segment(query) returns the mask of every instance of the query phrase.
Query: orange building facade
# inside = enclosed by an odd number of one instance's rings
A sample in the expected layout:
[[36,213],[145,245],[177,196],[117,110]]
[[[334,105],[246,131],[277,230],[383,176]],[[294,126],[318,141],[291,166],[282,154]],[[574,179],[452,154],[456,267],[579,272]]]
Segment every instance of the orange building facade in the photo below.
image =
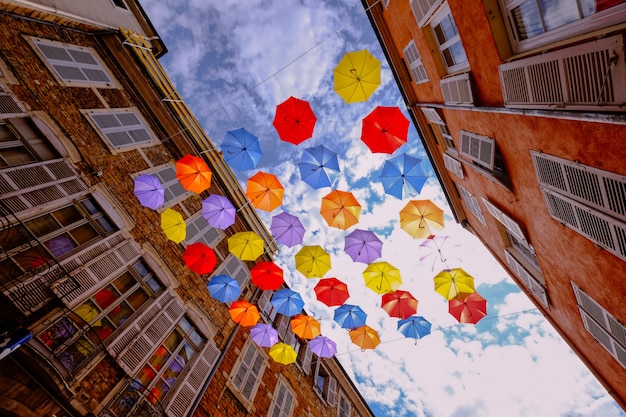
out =
[[626,4],[623,0],[572,1],[496,0],[392,0],[375,2],[367,0],[363,2],[414,121],[457,220],[476,234],[621,406],[626,410],[626,311],[621,301],[626,292],[626,147],[626,61],[624,51]]

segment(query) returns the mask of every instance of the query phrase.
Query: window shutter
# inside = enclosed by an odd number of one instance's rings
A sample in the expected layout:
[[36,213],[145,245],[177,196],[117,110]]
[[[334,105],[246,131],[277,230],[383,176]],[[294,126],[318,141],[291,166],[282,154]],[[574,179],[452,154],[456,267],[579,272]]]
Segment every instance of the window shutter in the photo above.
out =
[[215,247],[218,241],[221,240],[222,234],[219,229],[211,227],[199,211],[187,221],[187,233],[185,242],[188,244],[197,242],[201,242],[211,247]]
[[328,383],[325,388],[326,388],[326,392],[325,394],[327,402],[329,405],[333,406],[335,405],[336,397],[336,390],[337,384],[336,379],[330,376],[328,376]]
[[441,4],[443,0],[411,0],[410,5],[416,21],[417,21],[419,27],[422,27],[428,19],[433,13],[436,8]]
[[288,338],[287,331],[288,328],[290,323],[290,320],[288,316],[281,315],[279,319],[279,322],[277,328],[278,333],[280,338],[286,343],[289,343],[285,340]]
[[118,112],[96,113],[89,113],[89,115],[109,142],[115,148],[121,148],[134,145],[153,142],[154,140],[143,123],[133,111],[116,111]]
[[438,113],[436,109],[432,108],[425,107],[421,107],[421,109],[425,116],[429,121],[429,122],[437,124],[444,124],[445,126],[445,123],[441,118]]
[[88,82],[100,84],[111,84],[113,83],[107,72],[91,51],[81,47],[72,45],[66,45],[59,43],[44,42],[36,40],[35,44],[40,51],[62,80],[68,82]]
[[466,205],[472,214],[487,228],[486,222],[483,215],[477,199],[470,193],[464,188],[461,185],[457,184],[459,190],[462,198],[465,201]]
[[413,80],[416,84],[420,84],[429,81],[428,77],[417,48],[413,40],[411,40],[408,45],[404,48],[403,52],[411,73]]
[[305,375],[309,375],[310,373],[313,354],[313,353],[309,347],[309,343],[304,343],[302,347],[306,350],[305,351],[302,363],[302,368]]
[[7,119],[7,118],[23,116],[25,115],[25,109],[21,105],[12,95],[8,90],[3,87],[0,82],[0,118]]
[[462,130],[460,134],[461,146],[460,153],[473,161],[490,170],[493,170],[495,158],[495,150],[496,144],[493,138],[475,134]]
[[243,262],[233,255],[231,253],[219,266],[217,270],[214,273],[214,275],[224,274],[236,279],[242,289],[247,285],[247,282],[250,276],[249,270]]
[[495,206],[489,201],[483,197],[482,198],[483,202],[492,216],[496,218],[509,232],[522,241],[528,245],[528,241],[527,241],[521,228],[518,223],[513,220],[512,218],[505,214]]
[[472,83],[469,73],[464,73],[448,77],[441,80],[440,82],[445,104],[455,104],[474,105],[474,100],[473,96]]
[[244,396],[246,398],[251,401],[253,400],[253,396],[260,381],[261,374],[263,369],[264,361],[263,356],[254,348],[256,354],[243,388],[241,392]]
[[549,302],[547,292],[544,286],[531,274],[515,258],[507,249],[505,252],[505,257],[508,265],[518,278],[523,282],[526,287],[545,307],[549,308]]
[[165,203],[163,207],[168,203],[171,203],[176,200],[190,194],[180,183],[176,177],[176,170],[174,164],[167,164],[152,172],[146,172],[157,177],[160,181],[164,188],[164,199]]
[[445,153],[443,154],[444,164],[447,170],[451,172],[459,178],[464,179],[462,164],[456,159]]

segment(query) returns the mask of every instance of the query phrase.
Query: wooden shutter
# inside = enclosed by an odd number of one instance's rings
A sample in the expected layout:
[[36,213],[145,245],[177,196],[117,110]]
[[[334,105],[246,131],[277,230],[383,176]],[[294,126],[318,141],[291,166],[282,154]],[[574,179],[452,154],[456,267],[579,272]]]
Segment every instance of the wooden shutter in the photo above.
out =
[[416,46],[413,40],[411,40],[408,45],[404,48],[403,52],[411,73],[413,80],[416,84],[420,84],[429,81],[425,68],[423,64]]
[[278,323],[277,330],[280,337],[285,343],[290,343],[289,342],[287,342],[288,334],[288,330],[290,322],[290,318],[287,316],[281,315]]
[[422,27],[428,19],[433,13],[436,8],[444,1],[442,0],[411,0],[410,3],[411,8],[416,21],[417,21],[419,27]]
[[465,73],[456,75],[445,78],[440,81],[440,84],[443,94],[445,104],[455,104],[474,105],[474,100],[473,96],[472,83],[469,73]]
[[334,406],[336,401],[336,397],[337,383],[335,378],[330,376],[328,376],[328,382],[325,387],[326,391],[325,394],[326,400],[329,405]]
[[5,119],[13,117],[25,116],[25,110],[22,106],[13,96],[0,82],[0,118]]
[[544,286],[530,273],[523,266],[507,249],[505,252],[505,257],[508,265],[518,278],[523,282],[526,287],[545,307],[549,308],[549,302],[547,292]]
[[464,175],[462,165],[460,161],[445,153],[443,154],[444,164],[447,170],[451,172],[459,178],[464,180]]
[[247,282],[250,276],[250,273],[246,265],[234,255],[230,254],[223,262],[218,268],[218,272],[214,272],[214,275],[224,274],[236,279],[242,289],[247,285]]
[[109,142],[115,148],[121,148],[134,145],[154,142],[154,140],[143,123],[133,111],[113,111],[107,112],[88,113],[89,115]]
[[303,343],[302,348],[302,349],[306,349],[305,350],[302,362],[302,368],[305,375],[309,375],[311,370],[311,366],[313,355],[313,353],[309,347],[309,343]]
[[493,138],[475,134],[462,130],[460,131],[461,150],[461,154],[489,170],[493,170],[495,159],[495,150],[496,144]]
[[67,45],[55,42],[43,42],[35,39],[35,44],[39,50],[61,79],[66,82],[92,83],[101,84],[111,84],[113,83],[107,72],[96,58],[93,52],[86,48],[72,45]]
[[482,197],[483,202],[492,216],[494,216],[509,232],[522,241],[528,245],[528,243],[522,230],[518,223],[499,209],[488,200]]

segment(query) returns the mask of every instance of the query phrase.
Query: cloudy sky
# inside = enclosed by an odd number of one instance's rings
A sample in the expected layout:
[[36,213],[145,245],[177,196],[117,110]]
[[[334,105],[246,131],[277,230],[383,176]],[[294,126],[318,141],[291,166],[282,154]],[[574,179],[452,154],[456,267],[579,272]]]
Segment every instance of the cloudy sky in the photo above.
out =
[[[410,129],[408,143],[398,150],[420,158],[430,177],[417,199],[430,199],[446,211],[446,229],[439,234],[450,236],[443,250],[447,263],[432,262],[438,258],[399,228],[399,211],[408,201],[385,195],[377,176],[388,155],[372,154],[360,140],[361,120],[378,105],[400,107],[406,112],[390,71],[359,1],[328,2],[320,0],[142,0],[143,5],[170,51],[161,61],[181,94],[218,147],[227,131],[243,127],[259,137],[264,154],[257,169],[276,174],[286,189],[282,208],[260,215],[269,228],[271,217],[283,210],[299,216],[307,230],[303,244],[320,245],[332,254],[333,268],[325,275],[347,281],[351,294],[348,303],[361,305],[368,315],[366,323],[378,331],[382,342],[375,350],[361,351],[332,319],[332,310],[316,300],[313,289],[317,279],[307,279],[295,269],[293,256],[300,247],[282,248],[276,262],[286,270],[286,282],[306,299],[306,309],[322,322],[323,333],[339,343],[338,357],[378,416],[536,416],[626,416],[479,242],[455,223],[414,129]],[[315,190],[300,180],[297,164],[303,148],[323,144],[340,155],[341,172],[334,185],[337,189],[353,192],[363,207],[358,228],[373,230],[384,241],[382,259],[399,268],[404,282],[400,289],[410,291],[419,301],[418,314],[432,322],[432,334],[418,341],[404,338],[396,329],[397,319],[391,319],[380,307],[380,297],[364,286],[361,273],[366,265],[353,262],[343,251],[345,231],[328,227],[319,213],[320,199],[332,189]],[[345,52],[366,48],[382,61],[382,85],[367,102],[347,105],[333,90],[332,71]],[[476,325],[459,325],[447,311],[447,302],[433,290],[432,277],[444,267],[461,267],[475,277],[477,291],[488,300],[488,316]],[[313,138],[297,146],[280,141],[272,125],[276,105],[291,96],[310,101],[318,120]],[[238,173],[243,187],[256,170]]]

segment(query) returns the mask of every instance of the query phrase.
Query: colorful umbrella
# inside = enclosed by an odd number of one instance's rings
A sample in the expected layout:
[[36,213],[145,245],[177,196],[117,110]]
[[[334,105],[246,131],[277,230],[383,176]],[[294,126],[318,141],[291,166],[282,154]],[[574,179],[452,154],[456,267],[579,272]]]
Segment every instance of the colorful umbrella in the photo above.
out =
[[365,312],[358,306],[349,304],[344,304],[336,309],[334,313],[334,320],[343,328],[350,329],[354,329],[359,327],[365,325],[366,320],[367,316]]
[[269,355],[277,362],[286,365],[296,362],[297,354],[292,346],[285,343],[279,342],[272,346],[269,350]]
[[[93,320],[99,315],[99,311],[90,303],[85,303],[76,308],[73,312],[85,321],[85,323],[89,323]],[[94,326],[98,326],[101,324],[99,320]]]
[[[435,236],[431,236],[423,241],[419,246],[419,250],[427,251],[427,253],[419,258],[420,263],[421,262],[432,259],[431,271],[435,269],[435,264],[439,264],[444,267],[449,259],[451,258],[457,261],[461,261],[461,258],[447,251],[445,255],[442,251],[447,242],[450,236],[438,235]],[[448,245],[449,248],[457,248],[461,246],[457,244],[452,246]]]
[[431,323],[427,321],[424,317],[420,316],[412,316],[405,319],[399,320],[397,326],[398,331],[408,338],[419,339],[431,333]]
[[277,215],[272,217],[270,229],[276,241],[289,247],[292,247],[301,243],[305,232],[304,228],[298,217],[283,211]]
[[254,169],[262,156],[262,153],[258,138],[244,128],[235,130],[227,131],[224,139],[221,145],[221,149],[224,160],[232,167],[239,171]]
[[349,255],[353,261],[368,264],[381,257],[382,245],[382,241],[378,238],[374,232],[360,229],[356,229],[352,232],[344,237],[344,252]]
[[335,227],[344,230],[358,223],[361,206],[352,193],[338,190],[334,190],[322,198],[320,213],[331,227]]
[[277,343],[278,343],[279,338],[277,330],[273,328],[270,324],[258,323],[250,328],[250,332],[251,340],[261,347],[270,347]]
[[224,230],[235,223],[236,210],[227,197],[215,194],[210,194],[202,203],[202,215],[211,227],[218,228]]
[[398,107],[392,107],[378,106],[362,120],[362,129],[361,140],[365,143],[372,153],[384,153],[391,154],[398,148],[407,142],[408,132],[410,123]]
[[207,285],[208,290],[212,297],[223,303],[229,303],[237,300],[241,292],[239,284],[234,278],[226,275],[216,275],[210,279]]
[[429,200],[411,200],[400,212],[400,224],[401,228],[414,238],[427,238],[433,234],[433,232],[443,229],[444,225],[444,211]]
[[258,310],[256,306],[246,301],[242,300],[239,300],[232,303],[229,309],[229,313],[231,317],[234,321],[242,326],[247,327],[253,326],[259,321],[260,317]]
[[347,285],[336,278],[324,278],[319,281],[314,288],[317,299],[328,306],[338,306],[343,304],[350,297]]
[[291,328],[294,333],[298,336],[303,339],[313,339],[321,334],[321,326],[319,322],[313,317],[300,314],[302,315],[298,315],[291,320]]
[[381,83],[380,78],[380,61],[367,50],[362,50],[353,52],[347,52],[336,67],[334,69],[334,91],[347,103],[363,102],[368,100]]
[[329,338],[325,336],[320,335],[309,341],[309,347],[312,352],[322,358],[329,358],[335,355],[337,351],[336,343]]
[[379,294],[386,294],[394,292],[402,283],[400,272],[397,268],[387,262],[376,262],[369,264],[363,272],[364,281],[366,286]]
[[447,300],[456,299],[460,293],[470,293],[475,292],[474,283],[474,279],[461,268],[454,268],[452,269],[446,269],[442,271],[434,277],[434,285],[435,291],[442,295]]
[[386,161],[379,176],[386,194],[402,199],[407,196],[413,197],[420,193],[427,179],[427,176],[421,164],[421,159],[403,153],[392,159]]
[[146,174],[142,174],[134,179],[134,193],[141,205],[154,210],[164,204],[164,188],[157,177]]
[[211,171],[203,159],[188,154],[176,162],[176,176],[180,183],[186,190],[198,193],[198,194],[210,187],[212,175]]
[[323,145],[319,145],[313,147],[304,149],[300,162],[298,163],[301,179],[315,189],[317,189],[331,186],[332,182],[331,179],[332,175],[331,171],[339,172],[340,170],[336,153],[330,150]]
[[263,239],[253,232],[249,231],[238,232],[227,239],[229,252],[231,253],[241,260],[248,261],[253,261],[255,260],[264,253],[264,244]]
[[259,172],[248,179],[247,186],[246,195],[256,208],[270,212],[281,205],[284,192],[284,188],[275,175],[263,172]]
[[254,284],[262,290],[277,290],[284,282],[283,273],[283,269],[281,268],[273,262],[259,262],[250,269],[251,279]]
[[168,239],[176,243],[181,243],[186,237],[186,225],[184,220],[181,214],[170,208],[168,208],[161,213],[161,222],[160,224]]
[[301,312],[304,306],[304,302],[299,293],[287,288],[281,290],[274,292],[271,299],[271,302],[277,312],[286,316],[292,316]]
[[418,302],[409,292],[401,290],[397,290],[392,293],[382,295],[381,308],[387,312],[390,317],[396,317],[402,319],[404,319],[416,313]]
[[459,293],[456,299],[449,300],[449,313],[459,321],[459,323],[468,323],[475,324],[487,315],[487,302],[477,291],[472,293]]
[[309,246],[304,246],[296,253],[295,257],[296,269],[302,273],[306,278],[320,278],[331,269],[331,262],[330,255],[321,247],[317,245],[311,245]]
[[377,331],[366,325],[365,325],[349,331],[349,335],[352,342],[363,350],[368,349],[373,349],[377,347],[380,342],[380,339]]
[[315,125],[317,119],[311,108],[310,104],[306,101],[290,97],[276,107],[276,112],[273,124],[281,140],[297,145],[306,140],[312,137]]
[[197,242],[187,246],[183,255],[183,259],[188,268],[199,274],[210,274],[216,266],[217,260],[214,250],[201,242]]

